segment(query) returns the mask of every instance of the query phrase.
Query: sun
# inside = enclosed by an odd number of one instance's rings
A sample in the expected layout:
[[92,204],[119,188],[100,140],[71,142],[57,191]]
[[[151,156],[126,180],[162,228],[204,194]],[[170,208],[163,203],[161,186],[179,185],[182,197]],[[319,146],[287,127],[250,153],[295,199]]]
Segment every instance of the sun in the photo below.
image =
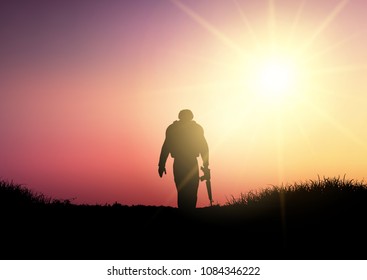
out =
[[290,88],[294,81],[293,79],[294,71],[290,65],[286,63],[277,61],[269,61],[262,65],[260,70],[258,74],[258,81],[261,87],[265,90],[270,93],[276,93],[278,94]]
[[296,64],[291,58],[280,56],[271,56],[256,60],[253,66],[253,76],[252,81],[254,90],[266,98],[282,98],[289,95],[294,91],[297,84],[297,77],[299,74]]

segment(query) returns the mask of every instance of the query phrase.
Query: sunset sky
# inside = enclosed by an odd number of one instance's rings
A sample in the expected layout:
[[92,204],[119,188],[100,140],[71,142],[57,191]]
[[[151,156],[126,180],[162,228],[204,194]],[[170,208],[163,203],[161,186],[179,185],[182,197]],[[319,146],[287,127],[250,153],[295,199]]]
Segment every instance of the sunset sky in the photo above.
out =
[[[173,179],[171,157],[167,162],[167,176],[158,177],[158,159],[167,126],[173,122],[181,109],[191,109],[197,122],[203,126],[210,151],[210,163],[214,202],[223,204],[233,196],[277,185],[337,176],[358,180],[367,179],[367,24],[367,0],[203,0],[37,1],[1,1],[0,8],[0,178],[24,185],[35,191],[55,198],[72,199],[73,203],[101,204],[117,202],[128,205],[153,205],[176,206],[176,192]],[[201,182],[199,192],[198,207],[208,206],[205,183]]]

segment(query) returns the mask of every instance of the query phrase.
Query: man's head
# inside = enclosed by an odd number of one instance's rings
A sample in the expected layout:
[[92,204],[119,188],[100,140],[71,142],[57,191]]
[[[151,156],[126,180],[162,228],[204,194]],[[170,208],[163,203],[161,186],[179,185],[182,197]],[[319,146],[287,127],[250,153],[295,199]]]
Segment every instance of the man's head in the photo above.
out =
[[191,110],[188,109],[184,109],[180,111],[178,115],[179,120],[184,121],[190,121],[192,120],[194,116]]

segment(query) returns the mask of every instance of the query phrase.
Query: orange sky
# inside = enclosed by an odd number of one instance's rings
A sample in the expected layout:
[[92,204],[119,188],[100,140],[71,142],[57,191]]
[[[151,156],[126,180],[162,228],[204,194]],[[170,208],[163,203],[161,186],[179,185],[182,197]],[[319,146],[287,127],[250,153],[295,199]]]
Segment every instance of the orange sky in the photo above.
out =
[[[0,34],[2,39],[0,77],[0,130],[1,178],[25,185],[34,190],[56,198],[74,199],[75,203],[113,203],[176,206],[176,196],[172,173],[172,159],[167,161],[167,176],[159,178],[157,170],[158,159],[166,127],[176,119],[180,109],[188,108],[193,111],[196,121],[203,126],[210,150],[210,163],[214,201],[223,204],[232,197],[248,191],[327,176],[344,176],[363,181],[367,162],[367,133],[363,126],[367,116],[366,74],[367,70],[367,23],[364,18],[367,4],[364,0],[292,1],[281,0],[257,1],[253,0],[213,1],[144,0],[132,1],[81,1],[37,1],[31,4],[0,4]],[[274,57],[279,60],[288,59],[294,63],[292,86],[286,94],[263,94],[264,89],[255,83],[257,70]],[[209,205],[204,184],[200,183],[198,207]]]

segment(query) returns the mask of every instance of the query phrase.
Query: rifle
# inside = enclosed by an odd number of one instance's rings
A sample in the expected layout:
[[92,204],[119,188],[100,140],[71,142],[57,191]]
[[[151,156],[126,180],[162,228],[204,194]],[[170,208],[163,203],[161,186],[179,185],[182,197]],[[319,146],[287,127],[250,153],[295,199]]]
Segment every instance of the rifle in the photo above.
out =
[[202,166],[201,169],[204,173],[204,175],[200,177],[200,179],[201,181],[206,180],[206,185],[208,196],[210,201],[210,205],[211,207],[213,202],[212,195],[211,184],[211,180],[210,169],[207,167]]

